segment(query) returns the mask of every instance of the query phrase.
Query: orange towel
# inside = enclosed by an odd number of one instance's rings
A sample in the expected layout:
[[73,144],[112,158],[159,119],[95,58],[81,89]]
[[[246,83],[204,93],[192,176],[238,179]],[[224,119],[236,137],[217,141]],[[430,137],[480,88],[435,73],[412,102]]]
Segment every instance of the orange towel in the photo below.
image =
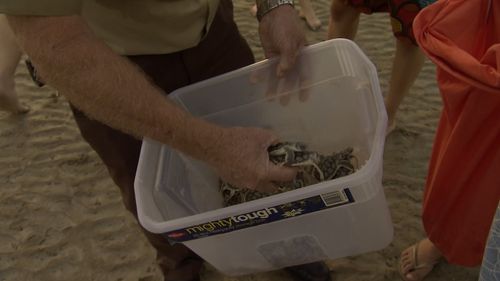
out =
[[438,66],[437,75],[438,83],[444,105],[434,144],[425,191],[423,206],[423,223],[428,236],[442,252],[449,262],[466,266],[475,266],[480,264],[490,226],[500,199],[500,0],[440,0],[421,11],[414,22],[414,30],[417,41],[425,53]]

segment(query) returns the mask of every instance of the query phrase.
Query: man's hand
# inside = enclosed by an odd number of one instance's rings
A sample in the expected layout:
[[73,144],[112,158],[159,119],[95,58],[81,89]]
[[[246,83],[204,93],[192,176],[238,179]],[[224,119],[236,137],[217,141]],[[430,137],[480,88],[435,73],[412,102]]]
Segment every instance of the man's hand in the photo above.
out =
[[289,5],[282,5],[272,10],[263,16],[259,26],[259,32],[262,45],[266,58],[277,56],[280,56],[280,60],[277,69],[277,77],[283,77],[287,71],[293,67],[296,61],[296,57],[300,50],[306,43],[306,41],[303,29],[299,23],[299,18],[294,8]]
[[232,127],[234,128],[222,128],[217,143],[213,146],[213,150],[207,155],[210,155],[208,162],[216,168],[217,172],[222,179],[238,187],[252,189],[264,192],[271,192],[276,191],[276,187],[272,182],[285,182],[293,180],[297,171],[293,168],[278,166],[270,162],[267,149],[272,144],[277,142],[277,137],[269,131],[263,129],[253,128]]

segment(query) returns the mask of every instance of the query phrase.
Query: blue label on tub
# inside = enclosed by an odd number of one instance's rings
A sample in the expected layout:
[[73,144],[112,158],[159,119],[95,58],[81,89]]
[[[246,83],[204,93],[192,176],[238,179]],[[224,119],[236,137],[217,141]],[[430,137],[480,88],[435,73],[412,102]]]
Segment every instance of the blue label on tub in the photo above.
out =
[[272,207],[221,219],[169,232],[165,234],[168,240],[172,242],[182,242],[230,232],[276,221],[295,217],[314,212],[342,205],[353,203],[354,199],[349,189],[346,188],[340,191],[336,191],[307,198]]

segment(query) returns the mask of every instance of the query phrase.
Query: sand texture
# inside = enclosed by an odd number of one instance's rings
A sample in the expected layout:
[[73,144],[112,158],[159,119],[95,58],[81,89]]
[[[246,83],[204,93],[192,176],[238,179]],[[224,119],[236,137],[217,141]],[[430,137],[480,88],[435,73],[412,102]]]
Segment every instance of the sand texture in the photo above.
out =
[[[65,98],[55,96],[55,91],[47,87],[39,89],[31,81],[24,65],[20,65],[16,77],[19,99],[31,107],[31,112],[25,116],[14,116],[0,112],[0,281],[49,281],[62,280],[129,281],[138,280],[145,281],[162,280],[154,259],[154,252],[141,233],[136,222],[123,206],[118,188],[114,186],[99,158],[80,136]],[[435,79],[435,67],[428,60],[409,96],[404,100],[397,118],[398,127],[386,140],[383,181],[395,228],[395,236],[392,244],[382,251],[328,262],[334,271],[334,281],[359,281],[400,280],[397,269],[398,257],[401,251],[424,236],[420,216],[422,195],[435,129],[441,108],[441,102]],[[392,35],[389,20],[386,13],[362,17],[356,41],[377,67],[382,89],[386,92],[390,74],[395,41]],[[235,16],[241,31],[250,44],[258,60],[263,58],[257,28],[257,22],[250,14],[251,0],[236,0],[235,5]],[[441,263],[427,280],[468,281],[477,279],[478,271]],[[293,279],[280,271],[235,278],[224,277],[208,266],[201,280],[282,281]],[[312,31],[304,24],[309,44],[325,40],[329,11],[329,0],[317,0],[313,4],[323,25],[318,31]]]

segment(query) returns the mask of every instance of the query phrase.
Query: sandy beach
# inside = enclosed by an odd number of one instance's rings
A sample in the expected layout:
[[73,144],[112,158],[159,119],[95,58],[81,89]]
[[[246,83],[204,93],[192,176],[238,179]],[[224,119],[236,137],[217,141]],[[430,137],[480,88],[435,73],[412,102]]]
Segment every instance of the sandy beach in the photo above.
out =
[[[20,100],[31,107],[31,112],[24,116],[13,116],[0,111],[0,281],[52,281],[56,280],[135,281],[161,281],[160,274],[154,260],[155,253],[141,233],[135,220],[123,207],[119,190],[115,187],[95,152],[82,140],[65,99],[49,87],[37,88],[31,81],[25,67],[21,63],[16,74],[17,88]],[[400,251],[424,237],[420,216],[422,195],[436,126],[441,108],[441,101],[435,79],[435,66],[427,60],[424,68],[410,93],[401,106],[397,120],[397,128],[386,140],[383,183],[394,223],[395,235],[392,244],[381,251],[327,262],[334,272],[332,276],[337,281],[359,281],[400,280],[397,268]],[[356,41],[376,66],[383,91],[387,90],[395,44],[387,13],[362,17]],[[263,59],[257,28],[257,22],[249,12],[252,0],[235,0],[235,17],[242,33],[251,46],[258,60]],[[465,281],[478,280],[478,269],[468,269],[443,263],[439,264],[427,280]],[[207,265],[201,279],[207,281],[278,281],[293,280],[281,271],[234,278],[224,277]],[[310,45],[326,38],[329,10],[329,0],[317,0],[312,2],[323,25],[318,31],[312,31],[303,23]]]

